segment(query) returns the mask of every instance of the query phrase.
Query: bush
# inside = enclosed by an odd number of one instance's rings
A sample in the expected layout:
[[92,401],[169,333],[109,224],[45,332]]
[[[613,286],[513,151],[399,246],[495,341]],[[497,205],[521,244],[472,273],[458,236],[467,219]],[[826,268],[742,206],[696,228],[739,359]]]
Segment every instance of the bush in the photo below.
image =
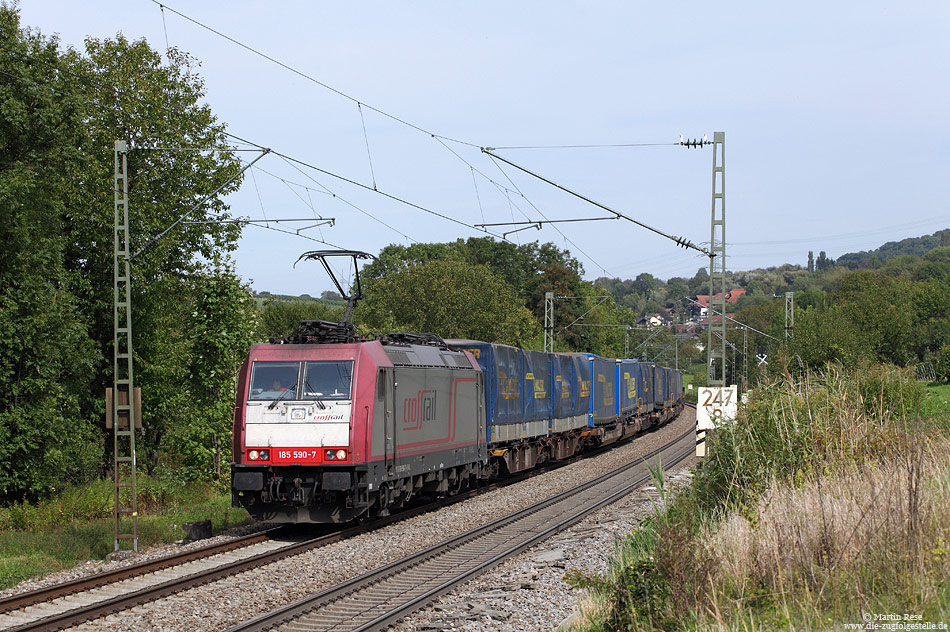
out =
[[938,359],[935,366],[935,376],[938,381],[943,382],[950,382],[950,345],[944,345],[940,350]]
[[[950,593],[943,584],[950,568],[946,542],[950,542],[950,449],[945,420],[919,419],[916,410],[942,411],[908,371],[890,366],[864,366],[848,372],[835,365],[820,373],[807,373],[798,381],[786,377],[758,387],[749,403],[740,407],[737,421],[714,432],[709,441],[709,455],[697,468],[690,488],[673,498],[625,540],[604,577],[572,576],[569,580],[594,594],[598,619],[588,629],[771,629],[781,627],[828,629],[842,622],[861,621],[862,611],[930,613],[936,620],[950,609]],[[634,603],[633,597],[651,592],[645,602]]]
[[841,463],[879,459],[898,443],[898,437],[904,433],[904,415],[916,411],[923,399],[923,390],[908,370],[883,366],[868,366],[851,372],[832,366],[820,373],[809,373],[796,383],[782,377],[757,388],[747,404],[741,407],[737,422],[719,430],[709,439],[709,455],[698,469],[694,483],[699,501],[707,510],[737,509],[752,502],[776,480],[796,480]]

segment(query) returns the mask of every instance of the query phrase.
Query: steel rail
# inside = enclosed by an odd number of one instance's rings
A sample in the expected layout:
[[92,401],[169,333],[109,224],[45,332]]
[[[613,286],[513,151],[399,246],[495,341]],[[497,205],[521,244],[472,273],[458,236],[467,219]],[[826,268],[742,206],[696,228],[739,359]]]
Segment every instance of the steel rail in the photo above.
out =
[[113,583],[226,552],[268,540],[283,527],[275,527],[256,533],[247,535],[225,542],[199,548],[191,551],[165,556],[148,561],[56,584],[35,590],[14,594],[0,599],[0,615],[30,606]]
[[[648,472],[638,477],[628,485],[579,512],[554,524],[543,531],[499,553],[490,559],[467,571],[445,581],[438,586],[373,620],[353,630],[352,632],[366,632],[384,629],[451,590],[456,586],[489,570],[508,559],[517,555],[539,542],[547,539],[582,520],[586,516],[604,506],[612,503],[627,495],[635,488],[649,481],[652,475]],[[696,449],[691,445],[674,456],[668,466],[675,466],[693,454]],[[693,434],[691,430],[673,443],[678,443],[684,436]]]
[[[583,458],[589,458],[628,441],[626,440],[560,461],[553,461],[534,469],[479,488],[472,489],[443,499],[439,502],[408,508],[368,524],[355,526],[235,561],[225,563],[181,578],[177,578],[84,605],[44,618],[7,628],[8,632],[52,632],[92,620],[255,568],[320,547],[325,546],[405,520],[551,471]],[[19,609],[104,586],[234,550],[270,539],[269,535],[283,527],[278,528],[178,555],[173,555],[30,592],[12,596],[0,601],[8,606],[1,614],[14,614]]]
[[[345,597],[353,597],[361,603],[352,610],[369,610],[368,599],[357,597],[360,591],[403,573],[412,573],[423,564],[480,538],[490,537],[501,529],[556,505],[578,494],[617,477],[693,436],[695,431],[691,428],[663,446],[638,459],[598,477],[487,524],[473,529],[348,581],[292,603],[286,606],[227,629],[227,632],[255,632],[275,627],[303,617],[308,613],[317,613]],[[493,567],[499,563],[579,521],[595,510],[628,494],[651,478],[648,471],[596,500],[586,501],[580,509],[498,552],[490,554],[475,566],[467,568],[419,594],[412,595],[395,607],[368,620],[345,629],[361,632],[385,628],[459,584]],[[676,465],[695,452],[691,441],[689,446],[675,455],[670,465]],[[300,626],[315,630],[320,629],[315,622],[300,621]]]
[[[430,504],[395,513],[391,516],[378,519],[369,524],[350,527],[336,532],[289,545],[273,551],[265,552],[239,560],[230,562],[181,578],[176,578],[131,592],[102,600],[31,622],[8,628],[5,632],[53,632],[118,612],[189,589],[296,555],[378,529],[432,510],[434,506]],[[486,487],[445,499],[445,504],[452,504],[466,499],[470,496],[488,491]],[[102,582],[97,587],[115,582]],[[167,568],[178,564],[167,564]],[[140,576],[147,573],[139,573],[135,576]]]
[[[8,628],[8,632],[52,632],[111,614],[282,559],[366,533],[527,479],[559,468],[580,458],[588,458],[601,452],[597,450],[563,460],[550,462],[533,470],[512,476],[484,487],[472,489],[443,499],[439,502],[403,509],[387,517],[378,518],[369,524],[355,526],[272,551],[259,554],[245,559],[227,563],[178,579],[174,579],[114,597],[88,604],[34,621]],[[256,539],[251,536],[184,554],[167,557],[17,595],[0,601],[6,608],[0,614],[14,613],[23,608],[137,577],[240,548],[269,539],[258,534]]]

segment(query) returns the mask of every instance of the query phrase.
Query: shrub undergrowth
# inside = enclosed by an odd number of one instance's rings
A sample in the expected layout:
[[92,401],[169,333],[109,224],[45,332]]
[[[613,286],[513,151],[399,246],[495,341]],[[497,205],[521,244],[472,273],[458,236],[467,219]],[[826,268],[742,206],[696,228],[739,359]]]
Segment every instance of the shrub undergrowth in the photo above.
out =
[[[570,572],[566,580],[589,591],[583,615],[588,630],[659,629],[823,629],[861,620],[866,613],[914,613],[939,618],[950,609],[950,594],[943,581],[950,573],[950,447],[945,416],[919,416],[919,412],[945,411],[908,372],[893,367],[868,365],[850,373],[836,367],[795,380],[786,378],[758,387],[734,423],[716,430],[709,443],[709,455],[696,470],[691,486],[675,494],[663,489],[656,512],[621,544],[607,574],[590,576]],[[659,490],[664,486],[663,476],[653,475]]]

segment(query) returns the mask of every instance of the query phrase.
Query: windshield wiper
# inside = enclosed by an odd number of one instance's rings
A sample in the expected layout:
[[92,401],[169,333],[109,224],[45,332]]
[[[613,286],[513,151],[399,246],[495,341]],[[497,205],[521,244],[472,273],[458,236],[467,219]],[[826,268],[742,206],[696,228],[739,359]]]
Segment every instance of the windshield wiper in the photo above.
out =
[[[322,410],[328,408],[315,394],[312,399],[318,406]],[[310,386],[309,380],[305,380],[305,387],[308,393],[315,393],[315,391],[311,385]]]
[[289,393],[296,392],[297,388],[297,383],[295,382],[292,388],[288,390],[283,392],[268,406],[268,410],[271,410],[276,407],[278,403],[284,399]]

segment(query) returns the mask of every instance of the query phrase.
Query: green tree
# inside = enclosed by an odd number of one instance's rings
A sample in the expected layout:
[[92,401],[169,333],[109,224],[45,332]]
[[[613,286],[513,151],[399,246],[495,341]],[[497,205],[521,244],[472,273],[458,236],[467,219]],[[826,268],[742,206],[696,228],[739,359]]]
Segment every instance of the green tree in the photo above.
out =
[[916,271],[916,279],[921,281],[934,280],[945,284],[950,278],[950,261],[934,260],[927,260],[920,265]]
[[237,372],[247,355],[247,350],[257,339],[259,312],[248,289],[229,267],[208,270],[191,278],[192,292],[191,311],[188,315],[187,338],[190,347],[187,386],[188,400],[186,404],[193,414],[169,427],[166,454],[173,455],[170,459],[188,478],[226,480],[231,456],[231,428]]
[[950,345],[944,345],[940,349],[935,366],[935,374],[937,381],[946,382],[950,381]]
[[839,286],[832,296],[832,301],[840,307],[844,315],[874,354],[878,360],[904,365],[911,359],[911,348],[913,319],[911,282],[903,277],[894,277],[865,270],[852,273],[843,278]]
[[834,260],[827,257],[825,251],[820,251],[817,259],[815,262],[815,266],[816,270],[821,271],[826,270],[830,268],[834,265]]
[[632,287],[633,291],[642,296],[649,298],[652,291],[658,287],[658,282],[650,273],[640,273],[633,282]]
[[84,314],[66,287],[68,276],[62,257],[70,244],[61,218],[71,211],[78,184],[73,175],[85,166],[81,151],[86,139],[82,124],[83,102],[54,40],[21,30],[17,10],[0,5],[0,113],[0,283],[0,501],[42,496],[67,483],[84,481],[98,467],[103,445],[94,428],[96,415],[81,411],[73,394],[91,388],[89,376],[98,356],[89,338]]
[[364,280],[379,279],[391,274],[403,271],[413,266],[434,261],[466,261],[467,257],[463,240],[459,239],[455,242],[447,243],[417,243],[406,246],[398,244],[391,244],[382,249],[377,258],[364,266],[361,273]]
[[272,338],[283,338],[293,332],[302,320],[324,320],[338,322],[343,318],[344,308],[315,301],[297,301],[270,301],[264,304],[261,313],[260,340],[268,340]]
[[789,351],[800,358],[805,365],[817,368],[829,363],[840,363],[848,367],[854,367],[861,359],[869,356],[871,352],[870,342],[851,322],[845,310],[836,306],[827,310],[811,307],[796,311],[794,336],[788,344]]
[[[112,247],[113,216],[113,149],[115,139],[129,142],[130,247],[134,253],[152,245],[133,260],[132,271],[133,330],[137,381],[142,387],[145,436],[140,446],[148,455],[147,466],[156,466],[168,429],[185,424],[195,410],[182,402],[181,381],[189,369],[189,342],[180,325],[190,312],[194,275],[203,275],[201,259],[213,266],[223,265],[236,245],[239,229],[235,224],[209,224],[206,220],[229,217],[221,197],[239,187],[239,179],[224,184],[239,172],[240,162],[230,151],[153,151],[149,147],[221,148],[227,144],[223,128],[205,102],[204,81],[194,72],[195,60],[172,48],[167,62],[143,40],[130,41],[119,35],[113,40],[86,39],[85,56],[74,59],[70,70],[79,79],[87,139],[82,147],[87,161],[78,179],[84,183],[73,207],[67,210],[63,222],[68,249],[64,255],[70,287],[83,313],[90,316],[92,334],[104,358],[112,356]],[[101,363],[95,373],[94,400],[82,403],[87,410],[97,407],[104,387],[111,382],[111,363]],[[155,243],[150,241],[223,184],[221,191],[188,215],[193,223],[181,224]]]
[[468,338],[519,345],[538,335],[539,325],[514,292],[486,267],[458,261],[438,261],[412,266],[379,278],[367,280],[364,289],[365,299],[357,306],[355,320],[366,327],[383,331],[435,332],[445,338]]
[[[403,271],[413,266],[438,261],[464,262],[470,265],[483,265],[503,282],[534,315],[539,322],[544,319],[544,296],[547,291],[559,296],[578,296],[580,291],[582,267],[574,257],[550,243],[540,244],[536,242],[520,245],[485,237],[440,244],[413,244],[409,246],[391,245],[381,250],[378,260],[363,267],[363,277],[367,279],[381,278],[393,272]],[[559,302],[557,307],[559,318],[568,322],[580,315],[580,306],[574,298]],[[577,332],[569,331],[564,334],[569,345],[577,344]]]
[[[83,479],[102,471],[104,387],[111,383],[112,329],[113,141],[126,140],[133,149],[129,155],[131,250],[136,253],[158,233],[239,172],[239,161],[230,151],[152,151],[148,147],[220,148],[227,138],[204,101],[204,90],[191,58],[172,49],[167,63],[143,41],[87,39],[85,52],[60,50],[56,40],[21,30],[16,9],[0,6],[0,68],[4,72],[0,87],[0,202],[4,251],[0,255],[0,381],[1,451],[0,480],[8,470],[17,472],[2,482],[6,498],[47,493],[53,485]],[[183,385],[202,368],[191,365],[192,341],[187,325],[193,302],[201,297],[196,278],[215,274],[236,244],[239,228],[234,225],[184,224],[133,260],[132,275],[136,376],[143,389],[146,465],[157,464],[169,431],[200,419],[205,403],[190,400]],[[196,221],[228,216],[221,198],[240,184],[234,179],[189,216]]]
[[913,312],[913,321],[912,331],[914,352],[919,360],[923,360],[950,344],[950,288],[946,283],[933,279],[929,279],[912,284],[912,303],[908,306]]
[[682,300],[687,297],[692,298],[689,294],[689,288],[688,281],[680,277],[670,278],[667,282],[668,302],[672,302],[682,304]]

